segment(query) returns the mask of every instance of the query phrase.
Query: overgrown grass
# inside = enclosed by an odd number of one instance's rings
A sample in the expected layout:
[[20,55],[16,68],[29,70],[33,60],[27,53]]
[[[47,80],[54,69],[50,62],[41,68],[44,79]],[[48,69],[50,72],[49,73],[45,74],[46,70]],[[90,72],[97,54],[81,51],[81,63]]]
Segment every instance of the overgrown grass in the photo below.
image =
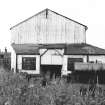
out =
[[[24,74],[18,74],[20,73],[15,74],[12,72],[8,72],[1,70],[0,73],[0,105],[8,104],[11,105],[103,105],[105,104],[104,101],[105,98],[104,87],[100,86],[102,88],[102,92],[99,93],[99,88],[96,88],[95,92],[95,96],[93,98],[90,92],[89,94],[88,88],[90,87],[87,85],[71,83],[67,83],[65,78],[60,78],[49,80],[50,79],[45,80],[47,81],[47,85],[46,86],[42,86],[42,84],[43,78],[39,77],[31,78],[29,81],[25,78],[28,77]],[[87,89],[87,93],[84,95],[82,94],[81,96],[80,92],[80,88],[82,87]]]

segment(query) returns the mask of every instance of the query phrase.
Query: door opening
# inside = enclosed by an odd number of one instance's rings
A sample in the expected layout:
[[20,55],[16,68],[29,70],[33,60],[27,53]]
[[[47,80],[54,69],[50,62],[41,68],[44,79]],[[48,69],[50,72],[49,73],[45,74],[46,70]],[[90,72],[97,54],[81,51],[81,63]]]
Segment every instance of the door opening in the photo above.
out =
[[54,78],[52,77],[56,78],[61,76],[61,73],[62,65],[41,65],[41,73],[44,77],[46,74],[50,76],[50,79]]

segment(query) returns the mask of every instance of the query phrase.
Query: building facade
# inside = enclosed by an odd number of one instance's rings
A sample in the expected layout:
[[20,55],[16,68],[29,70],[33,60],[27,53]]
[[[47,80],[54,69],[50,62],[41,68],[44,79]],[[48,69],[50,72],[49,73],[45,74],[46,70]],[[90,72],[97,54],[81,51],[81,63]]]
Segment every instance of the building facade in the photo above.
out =
[[45,73],[49,71],[58,75],[67,75],[71,70],[74,62],[85,62],[83,63],[92,62],[100,62],[105,63],[105,50],[88,44],[86,42],[86,34],[87,26],[84,25],[78,22],[68,18],[60,14],[48,9],[45,9],[37,14],[12,27],[11,28],[11,36],[12,34],[11,44],[13,49],[11,55],[11,67],[16,73],[16,71],[21,72],[26,72],[30,74],[36,74]]

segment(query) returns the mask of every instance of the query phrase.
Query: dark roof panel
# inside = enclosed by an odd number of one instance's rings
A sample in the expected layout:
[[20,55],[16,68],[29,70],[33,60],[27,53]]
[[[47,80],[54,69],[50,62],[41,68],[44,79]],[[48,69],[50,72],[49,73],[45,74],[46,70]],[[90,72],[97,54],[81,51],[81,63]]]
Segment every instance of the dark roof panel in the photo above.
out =
[[86,54],[93,55],[105,55],[105,49],[99,48],[92,45],[86,44],[37,44],[39,45],[35,44],[12,44],[13,49],[14,49],[17,54],[39,54],[39,49],[65,49],[64,52],[65,55],[88,55]]
[[44,49],[64,49],[66,46],[66,44],[61,44],[63,43],[59,44],[44,44],[40,45],[40,48],[42,49],[46,48]]
[[14,49],[17,54],[39,54],[38,46],[33,44],[12,44],[13,49]]
[[93,55],[105,55],[105,49],[99,48],[92,45],[86,44],[70,44],[66,46],[65,54],[68,55],[73,54],[71,55],[75,54],[79,55],[77,54],[83,55],[81,54],[86,55],[88,54]]

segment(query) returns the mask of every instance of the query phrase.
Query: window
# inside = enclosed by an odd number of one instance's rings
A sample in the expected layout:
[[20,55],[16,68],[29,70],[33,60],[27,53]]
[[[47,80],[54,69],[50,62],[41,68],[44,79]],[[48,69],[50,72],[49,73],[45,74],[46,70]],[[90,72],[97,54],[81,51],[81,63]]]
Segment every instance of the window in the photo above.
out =
[[74,71],[74,63],[77,62],[83,62],[83,58],[68,58],[68,68],[67,66],[68,70],[72,71],[73,69]]
[[23,57],[22,60],[22,69],[25,70],[36,70],[36,58],[34,57]]

